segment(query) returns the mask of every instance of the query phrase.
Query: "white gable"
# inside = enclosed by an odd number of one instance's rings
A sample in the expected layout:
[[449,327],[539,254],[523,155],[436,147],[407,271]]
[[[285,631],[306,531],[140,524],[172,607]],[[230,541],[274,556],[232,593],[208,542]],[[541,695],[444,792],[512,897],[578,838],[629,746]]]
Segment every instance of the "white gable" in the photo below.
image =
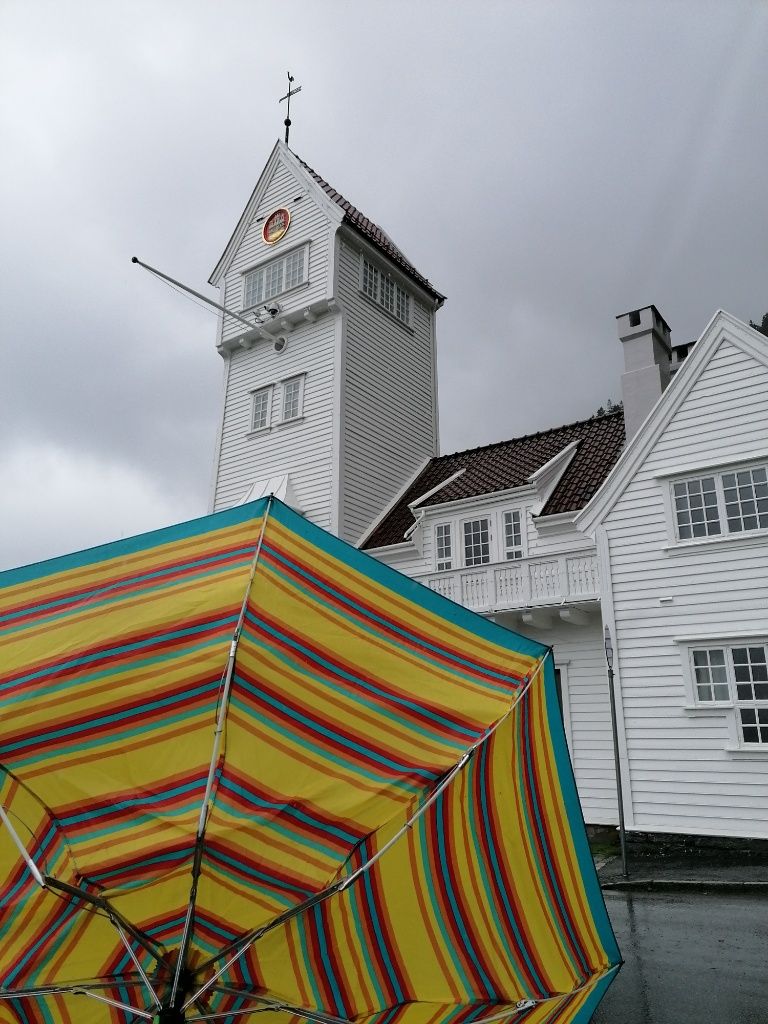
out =
[[[697,459],[696,451],[719,450],[729,445],[730,431],[719,428],[715,406],[728,406],[731,416],[741,416],[742,403],[736,392],[748,384],[749,374],[754,371],[759,377],[768,366],[768,339],[724,311],[718,311],[708,325],[683,366],[656,404],[595,496],[579,514],[575,521],[578,528],[591,533],[608,514],[668,429],[678,445],[679,458]],[[692,429],[691,418],[701,417],[700,429]],[[682,412],[679,428],[672,427],[672,421]],[[758,425],[754,444],[759,445],[760,429]],[[743,405],[744,414],[749,414],[749,401]]]

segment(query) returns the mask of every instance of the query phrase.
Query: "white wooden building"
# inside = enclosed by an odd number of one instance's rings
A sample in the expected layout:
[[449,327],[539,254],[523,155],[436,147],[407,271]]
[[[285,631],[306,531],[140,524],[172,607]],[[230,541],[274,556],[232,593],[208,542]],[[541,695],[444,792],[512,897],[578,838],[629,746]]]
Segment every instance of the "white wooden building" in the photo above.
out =
[[[615,637],[625,811],[630,829],[768,838],[768,693],[764,692],[768,638],[768,483],[768,339],[723,313],[715,317],[684,363],[687,348],[672,349],[669,328],[652,305],[618,318],[626,368],[622,381],[629,445],[622,411],[452,455],[438,455],[435,315],[444,299],[386,235],[283,144],[278,142],[211,278],[224,304],[254,325],[222,317],[217,344],[224,361],[224,393],[211,507],[220,508],[272,490],[317,523],[441,593],[553,647],[559,670],[565,728],[587,823],[611,824],[617,820],[613,755],[602,631],[607,622]],[[734,473],[740,520],[737,529],[731,483]]]

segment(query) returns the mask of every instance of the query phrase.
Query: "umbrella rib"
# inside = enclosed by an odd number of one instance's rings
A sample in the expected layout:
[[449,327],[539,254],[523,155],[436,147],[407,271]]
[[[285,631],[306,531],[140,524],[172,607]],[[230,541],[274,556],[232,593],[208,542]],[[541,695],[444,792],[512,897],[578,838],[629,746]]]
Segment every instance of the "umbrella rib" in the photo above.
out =
[[466,765],[479,747],[488,740],[501,725],[513,712],[540,673],[552,651],[550,647],[539,660],[530,675],[524,678],[524,684],[514,701],[499,719],[486,729],[483,733],[464,753],[456,764],[450,769],[430,796],[406,822],[400,830],[372,857],[350,875],[285,912],[265,925],[219,951],[216,957],[210,959],[198,968],[198,973],[213,964],[230,950],[236,950],[225,963],[184,1005],[184,1010],[217,981],[219,977],[249,949],[253,944],[270,931],[292,919],[338,892],[344,890],[372,868],[382,855],[410,830],[414,824],[439,797],[456,776]]
[[[25,998],[31,998],[40,999],[55,995],[83,995],[96,1000],[139,1016],[145,1019],[152,1020],[152,1014],[131,1005],[109,998],[87,988],[82,983],[73,985],[42,987],[37,989],[0,991],[0,998],[9,1000]],[[93,987],[110,988],[112,984],[95,983]]]
[[167,967],[161,947],[156,946],[140,929],[133,925],[114,909],[105,897],[95,895],[68,883],[62,881],[49,874],[41,872],[34,860],[28,852],[4,808],[0,805],[0,819],[4,824],[36,883],[42,888],[63,894],[75,900],[79,900],[106,914],[114,926],[120,931],[120,925],[127,932],[160,963]]
[[[193,922],[197,897],[197,888],[201,872],[206,828],[212,807],[211,799],[227,714],[237,652],[250,594],[261,552],[266,528],[274,497],[270,495],[267,501],[238,618],[230,645],[228,659],[223,675],[223,681],[214,734],[213,747],[206,784],[197,825],[190,892],[179,951],[174,973],[169,1004],[174,1005],[182,971],[186,965],[187,956],[192,937]],[[196,995],[185,1006],[196,1000]]]
[[352,1024],[347,1018],[342,1018],[316,1010],[312,1010],[286,1003],[282,1001],[249,993],[245,993],[226,985],[216,985],[213,990],[218,993],[233,996],[240,999],[248,999],[263,1004],[264,1009],[276,1011],[281,1010],[309,1020],[315,1020],[325,1024]]

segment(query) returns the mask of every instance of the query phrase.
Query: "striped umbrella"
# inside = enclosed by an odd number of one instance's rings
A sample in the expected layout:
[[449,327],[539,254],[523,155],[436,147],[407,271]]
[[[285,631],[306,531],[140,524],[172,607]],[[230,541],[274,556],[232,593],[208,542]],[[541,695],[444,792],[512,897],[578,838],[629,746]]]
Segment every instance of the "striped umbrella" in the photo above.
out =
[[132,1024],[136,1022],[237,1021],[265,1013],[268,1023],[453,1024],[587,1022],[620,961],[592,864],[563,734],[551,654],[544,648],[463,609],[320,530],[271,497],[186,524],[0,575],[0,1018],[1,1024]]

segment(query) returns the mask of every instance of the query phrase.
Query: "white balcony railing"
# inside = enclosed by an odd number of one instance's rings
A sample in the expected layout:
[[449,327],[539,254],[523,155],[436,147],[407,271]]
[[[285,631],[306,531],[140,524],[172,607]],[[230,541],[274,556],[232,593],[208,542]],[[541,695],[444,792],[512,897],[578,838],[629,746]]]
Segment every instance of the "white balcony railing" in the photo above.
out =
[[598,598],[600,593],[597,555],[578,553],[545,558],[532,558],[466,569],[429,574],[418,579],[442,595],[476,611],[493,611],[570,603]]

